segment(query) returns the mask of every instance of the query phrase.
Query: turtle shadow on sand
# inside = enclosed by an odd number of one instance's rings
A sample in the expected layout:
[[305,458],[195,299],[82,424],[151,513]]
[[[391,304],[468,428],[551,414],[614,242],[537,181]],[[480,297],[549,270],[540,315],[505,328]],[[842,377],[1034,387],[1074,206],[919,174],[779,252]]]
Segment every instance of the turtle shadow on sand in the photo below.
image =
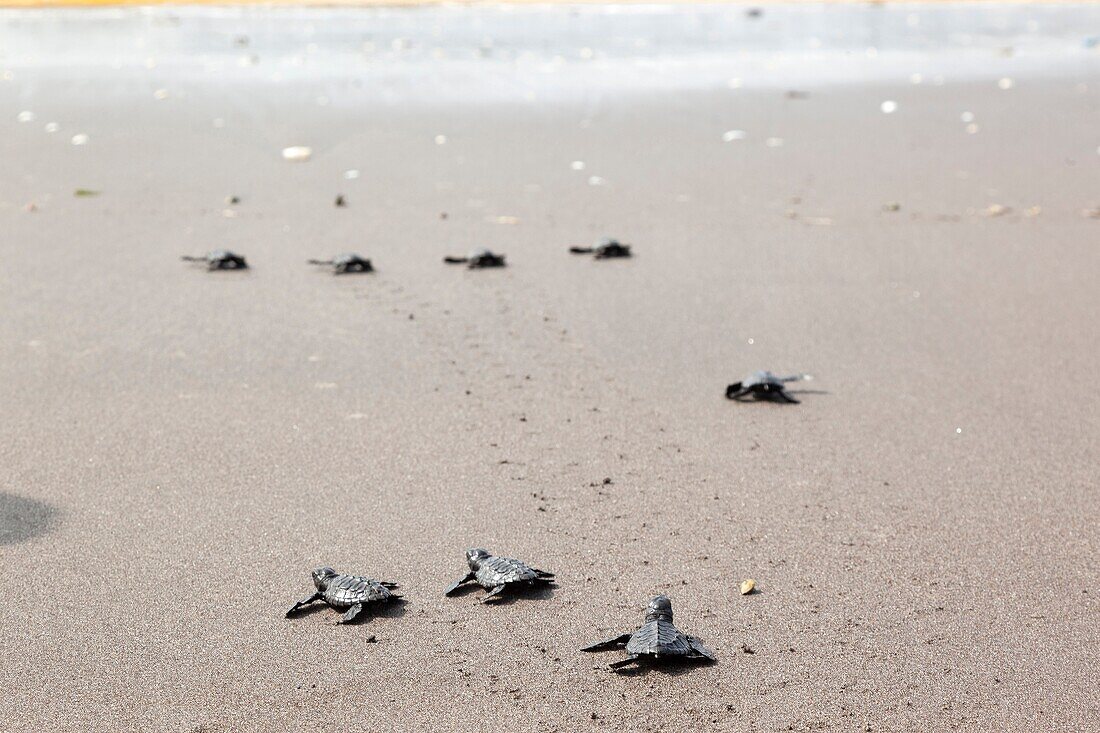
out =
[[[407,613],[405,597],[394,596],[384,604],[379,604],[368,612],[361,613],[352,620],[344,623],[343,625],[352,626],[367,625],[374,619],[394,619],[403,617]],[[333,608],[323,603],[317,603],[295,610],[289,618],[302,619],[316,614],[337,613],[336,619],[340,617],[340,612],[335,612]]]
[[645,663],[615,671],[615,676],[628,677],[642,677],[652,674],[666,675],[675,677],[696,672],[706,668],[715,666],[716,662],[701,660],[688,660],[664,660],[659,664]]
[[0,546],[20,543],[41,535],[49,531],[55,522],[58,512],[56,508],[43,502],[9,493],[0,490]]
[[[555,589],[555,585],[543,584],[526,585],[517,583],[510,586],[506,592],[486,598],[482,597],[480,602],[487,606],[500,605],[510,605],[519,600],[547,600],[553,597]],[[476,584],[469,584],[458,587],[450,593],[450,597],[457,598],[473,595],[479,591],[485,591],[482,587]]]

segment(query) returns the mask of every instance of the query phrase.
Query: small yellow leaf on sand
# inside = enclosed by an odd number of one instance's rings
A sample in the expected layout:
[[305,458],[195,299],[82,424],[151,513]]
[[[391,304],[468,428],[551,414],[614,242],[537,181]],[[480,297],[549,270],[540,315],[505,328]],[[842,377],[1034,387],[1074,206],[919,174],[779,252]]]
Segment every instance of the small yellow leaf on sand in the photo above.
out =
[[742,581],[740,585],[740,595],[746,595],[751,594],[755,590],[756,584],[755,579],[747,579]]

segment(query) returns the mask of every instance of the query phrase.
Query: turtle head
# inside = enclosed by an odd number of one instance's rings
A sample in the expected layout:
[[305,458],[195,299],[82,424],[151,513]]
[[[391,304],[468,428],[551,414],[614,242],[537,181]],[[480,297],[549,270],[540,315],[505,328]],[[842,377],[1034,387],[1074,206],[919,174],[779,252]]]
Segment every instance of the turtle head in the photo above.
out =
[[662,595],[658,595],[651,600],[647,606],[646,617],[646,621],[661,620],[672,621],[673,615],[671,600],[666,596]]
[[324,592],[327,588],[332,579],[338,575],[334,569],[326,566],[313,570],[312,575],[315,585],[319,591]]
[[466,551],[466,555],[469,566],[472,570],[477,571],[483,561],[492,555],[487,550],[480,548],[471,548]]

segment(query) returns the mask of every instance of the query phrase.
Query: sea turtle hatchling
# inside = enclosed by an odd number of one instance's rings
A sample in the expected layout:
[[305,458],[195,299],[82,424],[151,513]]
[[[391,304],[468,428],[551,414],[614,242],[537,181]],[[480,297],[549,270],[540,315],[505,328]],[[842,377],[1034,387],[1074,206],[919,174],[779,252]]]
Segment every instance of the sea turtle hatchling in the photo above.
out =
[[205,262],[208,270],[233,270],[248,269],[248,264],[243,256],[227,250],[217,249],[209,252],[205,255],[201,257],[191,256],[182,256],[180,260],[192,262]]
[[576,246],[569,249],[572,254],[593,254],[595,259],[627,258],[632,256],[630,245],[621,243],[613,238],[603,238],[598,243],[593,246],[587,247]]
[[342,253],[328,260],[321,260],[313,259],[307,260],[307,264],[323,266],[330,266],[335,274],[368,273],[374,271],[371,261],[355,253]]
[[360,615],[368,604],[388,602],[402,597],[390,591],[398,587],[395,583],[375,580],[359,576],[340,574],[330,567],[322,567],[312,571],[312,579],[318,591],[299,601],[285,613],[288,618],[302,608],[318,601],[323,601],[336,610],[346,611],[337,623],[348,623]]
[[628,658],[608,665],[613,671],[621,672],[633,666],[681,661],[690,661],[705,664],[717,662],[716,656],[698,638],[684,634],[674,625],[671,600],[662,594],[649,601],[643,625],[635,631],[594,643],[580,650],[584,652],[596,652],[625,647]]
[[507,587],[520,585],[531,586],[554,583],[555,574],[532,568],[519,560],[494,556],[485,549],[474,548],[466,550],[466,558],[471,570],[467,575],[453,583],[445,591],[445,595],[449,596],[455,593],[459,587],[473,580],[488,591],[482,600],[483,602],[503,592]]
[[476,269],[498,267],[505,267],[505,256],[502,254],[497,254],[487,249],[479,249],[473,251],[465,257],[455,257],[449,256],[444,258],[444,262],[451,264],[466,264],[468,269]]
[[743,380],[729,385],[726,390],[726,395],[728,399],[740,401],[750,395],[758,400],[770,400],[797,404],[799,401],[786,392],[785,384],[805,379],[807,375],[802,374],[780,377],[769,371],[758,371]]

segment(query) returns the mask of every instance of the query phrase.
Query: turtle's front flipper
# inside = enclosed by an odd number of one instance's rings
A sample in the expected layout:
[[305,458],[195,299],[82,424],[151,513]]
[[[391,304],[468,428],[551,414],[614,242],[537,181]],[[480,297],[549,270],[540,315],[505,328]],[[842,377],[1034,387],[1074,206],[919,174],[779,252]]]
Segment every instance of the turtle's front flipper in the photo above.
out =
[[737,382],[727,386],[725,395],[728,399],[735,400],[739,399],[748,393],[748,390],[743,389],[742,382]]
[[778,378],[778,381],[785,383],[800,381],[806,378],[808,376],[800,373],[800,374],[791,375]]
[[551,572],[544,571],[536,569],[533,569],[540,579],[547,579],[547,580],[555,578],[555,574]]
[[481,600],[482,604],[487,601],[494,597],[499,596],[505,589],[506,585],[502,583],[488,590],[485,596]]
[[594,652],[610,650],[624,646],[628,643],[633,633],[626,633],[621,635],[596,642],[581,649],[582,652]]
[[713,652],[708,648],[696,637],[688,636],[687,641],[689,645],[695,654],[712,662],[717,662],[717,659]]
[[780,401],[792,404],[799,404],[799,401],[793,397],[784,390],[781,389],[772,393],[774,398]]
[[635,656],[630,656],[629,658],[609,664],[609,669],[620,674],[630,671],[638,665],[638,658]]
[[193,256],[185,255],[180,258],[183,261],[194,262],[201,261],[205,261],[205,257],[199,257]]
[[289,617],[301,608],[311,604],[323,598],[323,593],[317,592],[299,601],[290,609],[285,613],[286,617]]
[[590,247],[570,247],[568,252],[575,254],[590,254],[594,252],[594,248]]
[[340,624],[346,624],[351,622],[359,616],[364,609],[364,605],[361,603],[356,603],[350,607],[337,623]]
[[449,257],[444,257],[444,262],[450,264],[461,264],[469,262],[469,258],[463,257],[451,257],[447,256]]
[[451,584],[444,592],[445,597],[453,594],[458,588],[464,584],[474,580],[475,578],[475,573],[471,572],[467,574],[467,575]]
[[309,259],[306,264],[316,265],[329,266],[333,264],[333,260],[326,260]]
[[377,581],[379,584],[388,589],[394,589],[400,586],[396,583],[385,581]]

